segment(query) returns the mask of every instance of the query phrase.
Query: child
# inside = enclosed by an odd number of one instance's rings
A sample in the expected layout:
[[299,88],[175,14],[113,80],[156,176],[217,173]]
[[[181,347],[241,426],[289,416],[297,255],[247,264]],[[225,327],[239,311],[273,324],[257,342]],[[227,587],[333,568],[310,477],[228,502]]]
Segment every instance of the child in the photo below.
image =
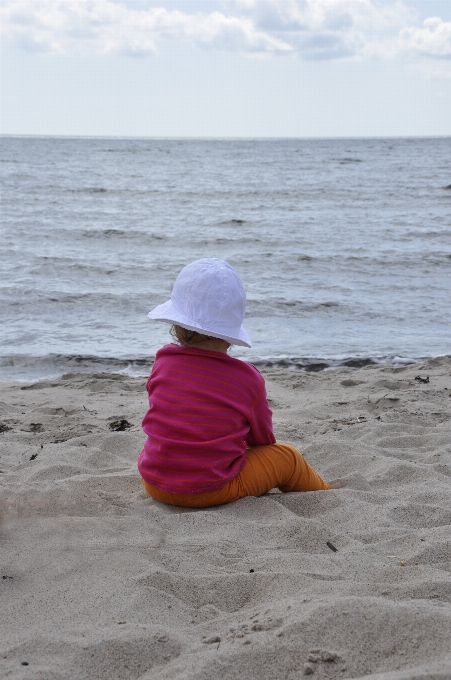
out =
[[149,313],[150,318],[172,324],[171,332],[178,344],[168,344],[158,351],[152,371],[146,385],[150,407],[143,421],[143,430],[148,436],[137,464],[145,489],[156,500],[173,505],[202,508],[231,502],[246,496],[260,496],[276,486],[283,492],[326,490],[334,487],[322,479],[295,448],[287,444],[276,443],[272,425],[272,413],[267,402],[264,379],[258,370],[250,364],[228,356],[227,351],[232,344],[251,347],[251,340],[241,324],[245,314],[245,290],[237,273],[227,262],[213,257],[193,262],[183,269],[175,282],[170,300]]

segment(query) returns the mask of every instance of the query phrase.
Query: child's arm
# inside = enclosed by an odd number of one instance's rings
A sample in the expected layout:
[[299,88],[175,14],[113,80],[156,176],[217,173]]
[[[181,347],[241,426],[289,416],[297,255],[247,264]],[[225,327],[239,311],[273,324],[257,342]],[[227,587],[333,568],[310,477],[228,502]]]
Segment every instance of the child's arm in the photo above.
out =
[[250,428],[249,432],[246,438],[246,444],[249,446],[254,446],[272,444],[277,442],[273,431],[272,418],[272,413],[267,400],[265,385],[263,382],[261,391],[254,403],[249,420]]

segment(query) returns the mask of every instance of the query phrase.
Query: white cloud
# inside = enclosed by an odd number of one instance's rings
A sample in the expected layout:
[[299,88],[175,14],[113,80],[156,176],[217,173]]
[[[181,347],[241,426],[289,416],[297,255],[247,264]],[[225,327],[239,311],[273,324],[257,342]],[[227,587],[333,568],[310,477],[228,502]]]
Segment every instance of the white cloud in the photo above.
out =
[[161,7],[155,7],[144,10],[135,10],[108,0],[4,0],[1,10],[2,32],[8,41],[29,49],[62,52],[94,45],[97,50],[104,53],[115,51],[139,54],[156,51],[157,38],[182,38],[205,47],[262,52],[271,51],[292,51],[290,45],[277,38],[255,28],[251,19],[244,17],[226,16],[220,12],[188,14],[177,10],[169,11]]
[[392,56],[393,50],[392,42],[398,30],[414,19],[412,12],[403,2],[380,5],[368,0],[230,0],[229,5],[244,16],[251,16],[257,27],[290,43],[306,59],[325,59],[355,56],[367,56],[376,54],[380,56]]
[[422,28],[414,27],[404,28],[400,33],[400,43],[402,48],[424,55],[441,58],[451,58],[451,22],[446,22],[436,16],[425,20]]
[[398,1],[380,3],[372,0],[224,0],[225,11],[190,12],[154,6],[139,10],[125,4],[126,0],[64,0],[3,0],[0,17],[3,34],[7,41],[27,49],[65,53],[79,50],[94,49],[101,53],[119,52],[133,54],[155,53],[159,42],[166,39],[183,40],[204,48],[259,53],[298,53],[303,59],[325,59],[378,57],[391,58],[407,50],[417,54],[445,58],[451,57],[451,23],[437,18],[428,18],[422,26],[415,26],[416,16],[404,2]]
[[252,15],[258,24],[271,28],[283,30],[318,30],[349,31],[355,28],[374,30],[382,30],[402,26],[413,16],[411,11],[403,2],[395,2],[390,5],[376,5],[370,0],[229,0],[229,6],[235,8],[245,14]]

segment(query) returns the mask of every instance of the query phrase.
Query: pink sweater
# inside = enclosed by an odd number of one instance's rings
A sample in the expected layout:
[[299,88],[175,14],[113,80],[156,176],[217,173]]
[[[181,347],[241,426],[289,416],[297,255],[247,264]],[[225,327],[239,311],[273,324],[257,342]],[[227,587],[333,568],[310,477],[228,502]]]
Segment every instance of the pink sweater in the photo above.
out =
[[272,424],[272,413],[267,402],[264,379],[254,366],[221,353],[169,344],[158,351],[152,371],[147,383],[150,407],[142,423],[147,439],[137,465],[141,476],[149,484],[165,491],[182,494],[210,492],[219,489],[237,476],[245,464],[247,446],[270,444],[275,442]]

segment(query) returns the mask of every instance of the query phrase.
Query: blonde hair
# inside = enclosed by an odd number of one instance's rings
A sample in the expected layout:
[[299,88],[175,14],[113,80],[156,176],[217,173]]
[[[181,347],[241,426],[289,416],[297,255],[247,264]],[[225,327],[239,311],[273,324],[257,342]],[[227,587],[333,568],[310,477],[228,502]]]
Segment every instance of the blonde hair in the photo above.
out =
[[172,325],[170,329],[170,333],[173,338],[182,346],[189,347],[195,343],[208,341],[217,339],[217,338],[200,333],[196,331],[192,331],[184,328],[178,325]]

